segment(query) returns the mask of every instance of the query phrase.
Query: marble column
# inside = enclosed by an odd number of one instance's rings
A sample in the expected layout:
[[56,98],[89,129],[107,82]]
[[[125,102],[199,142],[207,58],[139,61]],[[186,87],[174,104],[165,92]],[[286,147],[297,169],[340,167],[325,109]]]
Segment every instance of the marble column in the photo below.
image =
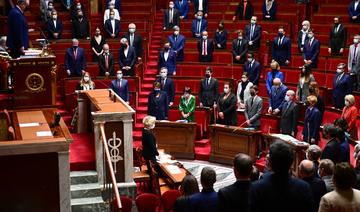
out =
[[60,212],[70,212],[71,210],[71,205],[70,201],[71,197],[70,188],[70,168],[69,155],[69,151],[65,151],[63,152],[58,152],[58,158],[59,178],[59,198]]
[[125,173],[125,182],[133,182],[133,170],[134,172],[133,165],[133,128],[132,124],[133,120],[131,119],[125,119],[127,120],[122,120],[123,122],[124,145],[124,155],[125,165],[124,169]]

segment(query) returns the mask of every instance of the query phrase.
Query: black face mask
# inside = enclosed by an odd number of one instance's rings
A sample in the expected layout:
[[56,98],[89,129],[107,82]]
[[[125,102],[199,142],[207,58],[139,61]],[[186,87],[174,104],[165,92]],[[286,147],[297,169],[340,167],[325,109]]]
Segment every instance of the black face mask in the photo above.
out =
[[224,28],[224,26],[218,26],[219,31],[220,30],[223,30]]
[[82,19],[83,17],[83,15],[78,15],[78,17],[77,15],[78,19]]
[[122,49],[123,48],[126,48],[127,46],[127,44],[121,44]]
[[164,49],[166,51],[170,50],[169,49],[169,46],[165,46]]
[[251,90],[250,89],[250,94],[251,96],[255,96],[256,95],[255,91]]
[[210,78],[210,74],[205,74],[206,79],[207,78]]
[[315,89],[311,87],[309,89],[309,93],[314,93],[315,91]]
[[340,24],[338,23],[334,23],[335,26],[338,26]]

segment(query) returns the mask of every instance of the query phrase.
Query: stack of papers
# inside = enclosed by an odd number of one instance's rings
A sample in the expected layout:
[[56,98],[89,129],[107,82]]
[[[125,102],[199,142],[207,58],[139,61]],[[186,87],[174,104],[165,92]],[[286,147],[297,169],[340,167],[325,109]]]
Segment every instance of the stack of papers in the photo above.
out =
[[166,165],[166,169],[171,173],[169,174],[181,174],[182,173],[178,166],[174,165]]

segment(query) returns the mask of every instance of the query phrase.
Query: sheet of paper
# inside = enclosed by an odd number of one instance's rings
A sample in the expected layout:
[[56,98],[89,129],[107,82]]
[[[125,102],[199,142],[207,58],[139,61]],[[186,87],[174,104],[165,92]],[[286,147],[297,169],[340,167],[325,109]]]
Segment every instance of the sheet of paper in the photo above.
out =
[[52,136],[52,132],[50,131],[37,131],[36,134],[38,137]]
[[35,127],[40,126],[40,123],[36,122],[31,122],[33,123],[19,123],[19,126],[22,127]]
[[166,167],[169,171],[171,174],[181,174],[182,173],[178,166],[174,165],[166,165]]

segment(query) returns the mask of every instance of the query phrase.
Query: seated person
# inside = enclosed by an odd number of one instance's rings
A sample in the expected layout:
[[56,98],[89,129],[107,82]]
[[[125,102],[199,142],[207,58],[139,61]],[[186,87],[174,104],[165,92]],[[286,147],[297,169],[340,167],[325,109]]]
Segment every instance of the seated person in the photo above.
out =
[[200,10],[197,14],[197,18],[192,21],[192,33],[194,38],[200,38],[202,36],[202,32],[205,31],[207,31],[208,23],[206,19],[203,19],[203,12],[201,11]]
[[123,79],[123,74],[121,70],[118,70],[116,75],[117,77],[117,79],[113,80],[111,83],[110,88],[120,97],[128,104],[129,104],[129,90],[128,81],[125,79]]
[[226,29],[224,27],[224,21],[220,21],[218,24],[218,28],[215,33],[214,40],[215,48],[220,49],[226,49],[227,37],[228,33]]
[[181,119],[186,120],[189,122],[194,122],[194,116],[196,104],[196,100],[195,96],[191,95],[191,91],[190,87],[185,87],[184,90],[184,94],[180,99],[179,110],[181,113]]
[[52,13],[51,19],[48,20],[47,24],[48,38],[51,39],[61,39],[61,36],[63,29],[62,21],[59,19],[58,18],[57,13],[54,9],[51,13]]
[[207,31],[203,31],[202,34],[202,38],[198,40],[198,44],[199,60],[201,62],[212,62],[213,58],[214,45],[213,40],[209,39],[208,40],[208,35]]
[[238,32],[238,37],[232,41],[232,46],[233,62],[243,64],[246,60],[246,55],[248,51],[248,42],[243,36],[243,32],[244,31],[240,30]]
[[277,6],[277,2],[274,0],[265,0],[262,7],[263,16],[263,20],[275,20],[276,18]]
[[115,15],[114,11],[110,11],[110,19],[106,20],[104,26],[104,27],[108,35],[108,37],[113,38],[118,38],[118,37],[120,30],[120,21],[116,19],[115,20]]
[[86,73],[84,74],[76,88],[76,90],[91,90],[95,89],[95,84],[91,79],[90,74],[88,72],[84,72]]
[[113,11],[114,13],[114,18],[119,21],[121,20],[119,12],[116,8],[115,10],[115,6],[113,1],[110,1],[108,7],[109,8],[105,10],[104,15],[104,25],[106,21],[110,19],[110,12]]

